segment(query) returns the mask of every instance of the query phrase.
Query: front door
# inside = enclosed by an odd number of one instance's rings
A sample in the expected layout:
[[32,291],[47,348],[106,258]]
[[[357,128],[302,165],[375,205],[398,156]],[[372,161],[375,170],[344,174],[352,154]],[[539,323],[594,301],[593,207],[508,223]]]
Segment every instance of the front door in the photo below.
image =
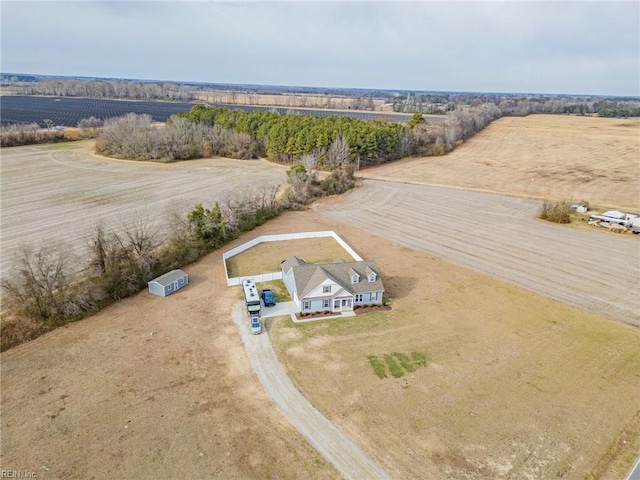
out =
[[341,311],[340,305],[341,307],[341,303],[340,299],[335,299],[334,302],[333,307],[333,311]]
[[346,310],[351,310],[352,308],[352,299],[350,298],[346,299],[343,299],[342,302],[342,308]]

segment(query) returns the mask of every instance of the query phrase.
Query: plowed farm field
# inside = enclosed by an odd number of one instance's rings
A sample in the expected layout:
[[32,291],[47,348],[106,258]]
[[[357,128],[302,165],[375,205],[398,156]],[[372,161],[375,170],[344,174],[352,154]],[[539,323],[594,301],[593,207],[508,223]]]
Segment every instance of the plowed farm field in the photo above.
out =
[[411,158],[361,171],[363,177],[428,184],[457,186],[506,194],[560,200],[587,201],[596,206],[610,206],[640,212],[640,119],[616,119],[555,115],[532,115],[525,117],[506,117],[498,120],[448,155],[441,157]]
[[326,202],[315,207],[325,215],[411,247],[430,252],[450,261],[585,310],[640,327],[640,297],[637,292],[640,281],[640,240],[637,235],[618,235],[605,232],[598,228],[576,229],[535,219],[540,206],[539,201],[480,192],[397,182],[366,180],[361,188],[351,191],[339,203]]
[[106,228],[119,228],[132,222],[142,220],[159,226],[166,224],[171,214],[175,212],[184,213],[198,203],[210,206],[217,200],[221,201],[253,191],[257,192],[285,182],[285,168],[265,161],[246,161],[217,158],[164,164],[110,159],[92,154],[93,141],[76,143],[50,146],[19,147],[2,149],[1,199],[2,203],[1,229],[2,257],[1,269],[5,272],[15,265],[17,251],[24,245],[36,246],[54,243],[68,244],[73,251],[80,253],[86,245],[88,237],[94,226],[101,222]]

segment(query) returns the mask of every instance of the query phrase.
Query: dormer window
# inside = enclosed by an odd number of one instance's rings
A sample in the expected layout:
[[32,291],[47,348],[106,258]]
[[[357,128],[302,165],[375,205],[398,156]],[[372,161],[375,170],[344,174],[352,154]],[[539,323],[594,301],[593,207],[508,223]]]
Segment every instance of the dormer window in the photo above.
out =
[[353,284],[359,283],[360,275],[352,268],[349,269],[349,274],[351,281],[352,285]]
[[377,273],[372,269],[369,267],[367,267],[366,271],[368,278],[368,282],[375,282],[377,279]]

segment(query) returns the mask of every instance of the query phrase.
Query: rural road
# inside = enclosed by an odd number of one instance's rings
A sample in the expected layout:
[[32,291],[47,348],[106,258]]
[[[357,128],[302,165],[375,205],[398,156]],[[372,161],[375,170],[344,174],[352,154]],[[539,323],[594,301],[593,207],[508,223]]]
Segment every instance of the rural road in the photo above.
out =
[[234,305],[232,315],[237,326],[253,368],[267,393],[295,428],[304,435],[312,446],[330,462],[345,478],[357,480],[364,479],[370,480],[391,478],[383,469],[376,464],[354,443],[312,405],[299,391],[291,381],[277,357],[266,331],[259,335],[251,335],[248,320],[242,301]]
[[453,188],[413,184],[392,181],[364,180],[362,187],[347,193],[339,203],[317,204],[313,207],[321,214],[408,246],[430,252],[455,263],[588,311],[640,327],[640,242],[638,236],[622,236],[594,230],[567,227],[537,220],[540,201]]

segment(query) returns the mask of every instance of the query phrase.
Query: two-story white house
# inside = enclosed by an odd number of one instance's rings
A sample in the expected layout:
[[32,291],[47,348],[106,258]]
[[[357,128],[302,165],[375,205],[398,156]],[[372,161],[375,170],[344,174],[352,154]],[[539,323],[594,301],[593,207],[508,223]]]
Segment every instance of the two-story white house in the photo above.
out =
[[336,312],[352,310],[357,305],[382,305],[384,289],[375,261],[369,260],[350,262],[338,262],[327,264],[308,264],[294,255],[280,263],[283,274],[283,280],[293,300],[300,312],[305,313],[328,311]]

